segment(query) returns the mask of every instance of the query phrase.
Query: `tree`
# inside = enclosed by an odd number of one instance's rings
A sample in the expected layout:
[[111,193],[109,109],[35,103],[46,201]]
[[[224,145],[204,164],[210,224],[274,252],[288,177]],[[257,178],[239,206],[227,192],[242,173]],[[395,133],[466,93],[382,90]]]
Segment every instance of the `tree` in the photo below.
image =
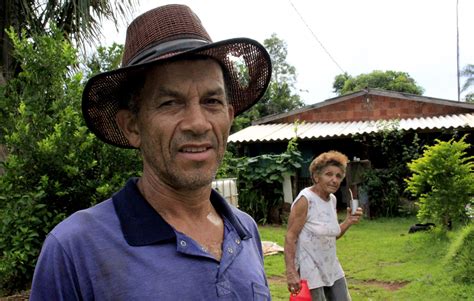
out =
[[[30,282],[35,263],[46,234],[62,219],[76,211],[90,206],[105,199],[120,188],[129,177],[139,174],[140,159],[137,151],[121,149],[100,142],[85,126],[80,107],[84,80],[82,74],[72,67],[78,65],[77,52],[68,41],[64,39],[62,31],[53,29],[46,35],[34,35],[9,33],[15,50],[14,54],[17,61],[21,63],[21,72],[9,81],[4,88],[0,90],[0,103],[5,106],[5,124],[9,130],[1,129],[5,134],[4,141],[9,153],[3,165],[4,173],[0,178],[0,293],[9,293],[27,288]],[[101,51],[103,58],[86,62],[91,74],[97,71],[98,66],[114,66],[115,57],[108,57],[106,53],[115,53],[114,48]]]
[[466,94],[464,100],[465,98],[465,101],[470,103],[474,103],[474,93],[470,93]]
[[300,96],[294,93],[296,81],[296,68],[286,62],[288,52],[286,43],[278,38],[275,33],[268,39],[264,40],[264,44],[270,55],[272,62],[272,77],[268,89],[260,101],[249,110],[234,120],[233,132],[237,131],[251,124],[251,121],[265,116],[275,114],[287,112],[303,106],[304,102],[300,98]]
[[355,77],[353,77],[346,73],[337,75],[335,78],[333,85],[333,91],[339,95],[343,95],[369,88],[377,88],[394,91],[403,92],[419,95],[423,95],[424,89],[416,84],[415,80],[406,72],[390,71],[382,71],[376,70],[367,74],[361,74]]
[[123,44],[114,43],[109,47],[105,47],[101,46],[97,48],[97,52],[87,59],[85,68],[86,77],[89,78],[97,74],[116,69],[120,67],[124,48]]
[[421,220],[431,220],[441,223],[445,228],[450,229],[452,221],[462,221],[466,222],[468,218],[465,206],[470,203],[474,190],[474,156],[467,156],[467,151],[470,146],[465,140],[466,136],[457,141],[453,139],[446,141],[435,140],[436,144],[432,146],[426,146],[422,156],[407,165],[413,174],[406,181],[408,184],[407,189],[413,196],[418,197],[419,211],[417,217]]
[[53,26],[61,30],[65,36],[71,41],[75,41],[78,45],[85,44],[86,41],[98,41],[101,36],[99,28],[102,20],[107,19],[112,20],[117,25],[118,21],[126,17],[132,10],[139,0],[114,1],[67,0],[57,1],[21,0],[5,0],[0,2],[0,70],[0,83],[2,82],[1,77],[3,77],[7,80],[19,72],[17,63],[12,55],[12,41],[6,34],[5,30],[11,27],[19,34],[23,28],[27,36],[44,33]]
[[338,94],[341,95],[341,90],[342,92],[347,81],[348,82],[352,78],[346,71],[345,73],[337,75],[335,78],[333,85],[333,91]]
[[[474,65],[470,64],[469,64],[465,66],[461,72],[461,76],[465,77],[467,78],[462,88],[463,92],[468,90],[470,87],[474,85]],[[470,93],[466,94],[465,99],[466,102],[474,102],[474,91]]]

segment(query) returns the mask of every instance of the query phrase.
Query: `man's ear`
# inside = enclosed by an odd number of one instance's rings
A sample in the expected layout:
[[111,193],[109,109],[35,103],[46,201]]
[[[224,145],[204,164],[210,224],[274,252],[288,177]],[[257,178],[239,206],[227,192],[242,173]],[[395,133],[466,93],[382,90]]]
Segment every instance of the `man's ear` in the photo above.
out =
[[234,118],[234,110],[233,106],[229,104],[228,107],[228,111],[230,122],[231,126],[232,125]]
[[116,115],[116,121],[119,127],[131,145],[136,148],[139,148],[141,143],[140,133],[138,128],[136,115],[129,110],[122,109],[118,111]]

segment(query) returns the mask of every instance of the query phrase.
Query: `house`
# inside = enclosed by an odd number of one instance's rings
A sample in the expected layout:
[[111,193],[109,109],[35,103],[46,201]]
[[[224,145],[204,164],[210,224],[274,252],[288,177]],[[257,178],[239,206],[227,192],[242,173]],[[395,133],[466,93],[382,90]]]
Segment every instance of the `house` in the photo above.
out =
[[[314,156],[322,152],[330,150],[338,150],[346,154],[351,160],[352,169],[359,171],[364,168],[384,168],[384,158],[373,150],[371,146],[363,143],[366,136],[381,131],[387,128],[394,127],[418,136],[421,144],[433,144],[434,139],[446,140],[452,138],[455,133],[459,136],[470,134],[466,141],[474,145],[474,103],[467,103],[378,89],[367,89],[361,91],[333,98],[289,112],[268,116],[255,121],[251,126],[233,134],[229,138],[229,143],[234,144],[241,155],[254,156],[264,153],[282,153],[286,148],[287,142],[297,134],[298,138],[298,145],[306,161],[304,165],[293,180],[292,186],[297,192],[311,183],[307,167]],[[355,174],[348,174],[347,180],[356,181],[347,185],[356,184],[359,177]],[[406,143],[412,143],[408,139]]]

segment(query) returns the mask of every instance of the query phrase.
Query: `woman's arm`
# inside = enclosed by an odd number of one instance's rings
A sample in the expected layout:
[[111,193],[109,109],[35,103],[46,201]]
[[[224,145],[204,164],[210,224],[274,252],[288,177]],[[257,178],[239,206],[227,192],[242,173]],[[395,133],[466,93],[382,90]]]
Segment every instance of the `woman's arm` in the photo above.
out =
[[296,247],[296,243],[299,235],[306,221],[307,214],[308,210],[308,201],[303,195],[294,205],[291,210],[288,222],[288,226],[287,231],[285,238],[284,252],[285,256],[286,274],[287,278],[288,288],[291,293],[298,293],[300,289],[300,278],[295,266]]

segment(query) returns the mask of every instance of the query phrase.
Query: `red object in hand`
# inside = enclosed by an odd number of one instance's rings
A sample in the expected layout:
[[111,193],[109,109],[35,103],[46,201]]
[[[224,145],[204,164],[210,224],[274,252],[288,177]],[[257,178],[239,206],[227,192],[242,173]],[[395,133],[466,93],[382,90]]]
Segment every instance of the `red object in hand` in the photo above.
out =
[[312,301],[311,296],[306,279],[302,279],[301,278],[300,283],[301,288],[298,294],[290,294],[290,301]]

